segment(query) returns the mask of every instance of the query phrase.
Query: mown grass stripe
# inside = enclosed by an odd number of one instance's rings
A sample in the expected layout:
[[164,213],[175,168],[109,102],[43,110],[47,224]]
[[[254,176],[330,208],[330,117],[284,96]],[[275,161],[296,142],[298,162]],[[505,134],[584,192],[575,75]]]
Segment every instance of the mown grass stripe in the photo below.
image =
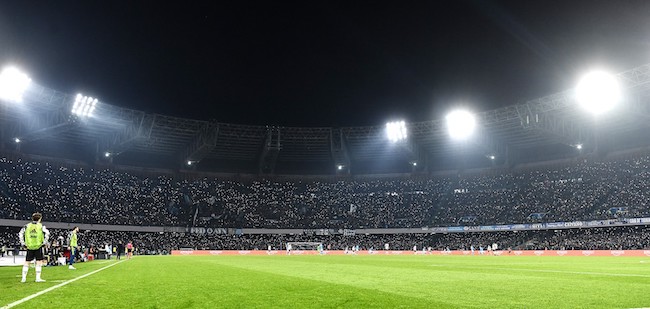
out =
[[89,276],[108,268],[112,267],[118,264],[123,262],[125,260],[106,266],[91,272],[83,275],[63,282],[59,284],[38,292],[19,300],[2,307],[2,309],[6,309],[14,307],[19,305],[32,299],[64,286],[71,283]]

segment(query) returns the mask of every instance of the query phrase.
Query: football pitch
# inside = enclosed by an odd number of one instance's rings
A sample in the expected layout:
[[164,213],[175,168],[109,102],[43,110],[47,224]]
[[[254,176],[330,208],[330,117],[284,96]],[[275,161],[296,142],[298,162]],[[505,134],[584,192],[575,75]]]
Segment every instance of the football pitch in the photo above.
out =
[[499,256],[276,256],[137,256],[130,260],[95,261],[77,264],[77,270],[68,270],[66,266],[43,268],[44,283],[34,283],[34,269],[30,269],[27,283],[20,283],[20,267],[0,267],[0,308],[11,304],[17,308],[115,307],[142,308],[482,308],[631,308],[650,307],[650,259],[623,257],[545,257]]

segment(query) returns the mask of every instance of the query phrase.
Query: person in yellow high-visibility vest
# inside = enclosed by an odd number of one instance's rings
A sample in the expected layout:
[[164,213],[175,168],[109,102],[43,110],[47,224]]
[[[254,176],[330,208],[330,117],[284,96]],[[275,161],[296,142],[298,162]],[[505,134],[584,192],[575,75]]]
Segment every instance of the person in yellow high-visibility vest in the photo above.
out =
[[79,228],[75,226],[69,235],[68,240],[68,247],[70,251],[69,266],[68,268],[73,270],[76,269],[73,265],[78,248],[78,238],[77,233],[79,230]]
[[41,224],[42,214],[37,212],[32,215],[32,222],[25,225],[19,232],[19,239],[22,246],[26,247],[27,251],[26,258],[22,271],[22,278],[21,282],[26,282],[26,278],[29,268],[29,263],[33,260],[35,260],[36,282],[46,282],[41,277],[42,266],[45,260],[44,256],[43,247],[47,244],[50,234],[46,227]]

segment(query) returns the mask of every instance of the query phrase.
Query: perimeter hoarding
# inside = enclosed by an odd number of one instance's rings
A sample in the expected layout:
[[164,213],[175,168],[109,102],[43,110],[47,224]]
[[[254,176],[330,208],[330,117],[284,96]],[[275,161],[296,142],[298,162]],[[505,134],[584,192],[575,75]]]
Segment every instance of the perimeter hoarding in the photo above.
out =
[[[650,250],[514,250],[510,251],[505,250],[492,252],[485,251],[483,255],[508,256],[607,256],[642,257],[650,257]],[[438,251],[402,251],[392,250],[386,251],[382,250],[370,251],[361,251],[355,252],[339,250],[323,251],[323,255],[433,255],[476,256],[482,255],[478,251],[472,252],[468,250]],[[250,255],[289,255],[286,251],[270,250],[272,251],[262,250],[173,250],[171,255],[182,256],[202,256],[211,255],[215,256],[226,255],[237,255],[241,256]],[[290,255],[320,255],[318,251],[311,250],[307,251],[303,250],[291,251]]]

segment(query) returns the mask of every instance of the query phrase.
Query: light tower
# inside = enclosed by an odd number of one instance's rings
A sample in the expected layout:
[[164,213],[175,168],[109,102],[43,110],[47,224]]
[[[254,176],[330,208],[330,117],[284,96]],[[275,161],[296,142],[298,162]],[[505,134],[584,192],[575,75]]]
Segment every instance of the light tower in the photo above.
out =
[[[598,122],[606,113],[610,112],[616,108],[622,100],[623,97],[620,85],[616,77],[613,75],[601,70],[595,70],[585,74],[579,81],[575,89],[575,98],[578,104],[585,110],[593,115],[594,151],[598,154],[602,154],[604,149],[600,142],[601,136]],[[581,143],[577,148],[581,150],[583,146]]]
[[73,105],[71,111],[72,114],[82,117],[90,117],[92,116],[98,102],[98,99],[80,94],[77,94]]
[[460,109],[449,112],[445,118],[448,131],[449,134],[452,139],[458,141],[465,141],[471,137],[474,132],[476,125],[476,120],[473,114],[466,110],[462,109]]
[[400,141],[405,140],[408,136],[406,125],[405,121],[394,121],[386,123],[386,135],[389,140],[394,143]]
[[0,100],[3,100],[11,102],[21,103],[23,99],[23,95],[31,83],[31,79],[27,75],[16,68],[11,66],[9,67],[5,67],[0,74]]
[[464,160],[466,155],[465,151],[468,141],[474,133],[476,126],[476,120],[474,115],[466,109],[457,109],[448,113],[445,118],[447,130],[449,135],[452,140],[460,145],[460,150],[462,153],[458,156],[459,160],[458,164],[460,169],[464,168],[465,164]]
[[591,71],[583,76],[579,81],[576,87],[575,92],[577,102],[586,110],[595,116],[599,116],[614,109],[620,102],[622,98],[622,93],[617,78],[612,75],[603,71]]

